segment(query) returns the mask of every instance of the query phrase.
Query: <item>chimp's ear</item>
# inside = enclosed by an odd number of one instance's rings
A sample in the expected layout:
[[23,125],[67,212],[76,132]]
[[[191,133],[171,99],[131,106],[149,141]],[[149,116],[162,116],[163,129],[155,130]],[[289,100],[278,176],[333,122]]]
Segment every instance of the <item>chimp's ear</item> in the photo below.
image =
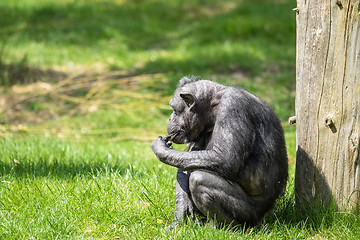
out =
[[180,97],[184,100],[185,104],[190,108],[192,108],[195,104],[195,99],[193,95],[189,93],[180,93]]

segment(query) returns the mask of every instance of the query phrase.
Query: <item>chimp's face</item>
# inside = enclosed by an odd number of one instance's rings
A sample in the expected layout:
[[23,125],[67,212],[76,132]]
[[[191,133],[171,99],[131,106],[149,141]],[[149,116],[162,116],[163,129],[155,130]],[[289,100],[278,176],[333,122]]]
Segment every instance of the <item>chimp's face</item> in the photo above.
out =
[[205,120],[204,111],[199,111],[199,105],[196,99],[193,94],[187,93],[181,93],[180,91],[176,91],[173,98],[171,99],[169,104],[173,108],[173,112],[170,117],[169,122],[167,129],[168,136],[171,136],[172,141],[177,144],[182,144],[192,142],[196,140],[204,130],[205,126],[204,121]]

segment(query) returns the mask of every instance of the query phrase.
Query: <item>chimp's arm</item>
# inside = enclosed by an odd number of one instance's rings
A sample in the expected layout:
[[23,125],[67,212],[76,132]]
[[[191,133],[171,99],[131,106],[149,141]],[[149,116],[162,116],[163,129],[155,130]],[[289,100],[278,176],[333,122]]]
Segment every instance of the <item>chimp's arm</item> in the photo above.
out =
[[[175,150],[168,147],[166,143],[166,139],[159,137],[158,140],[153,142],[152,145],[153,150],[159,160],[167,164],[184,170],[191,171],[198,169],[213,171],[223,176],[228,176],[236,173],[240,167],[242,159],[250,149],[249,148],[252,144],[254,136],[252,129],[253,127],[251,123],[245,118],[246,114],[239,113],[240,109],[233,110],[225,100],[224,103],[219,106],[214,127],[210,138],[206,147],[200,150],[184,152]],[[231,105],[235,105],[233,101]]]

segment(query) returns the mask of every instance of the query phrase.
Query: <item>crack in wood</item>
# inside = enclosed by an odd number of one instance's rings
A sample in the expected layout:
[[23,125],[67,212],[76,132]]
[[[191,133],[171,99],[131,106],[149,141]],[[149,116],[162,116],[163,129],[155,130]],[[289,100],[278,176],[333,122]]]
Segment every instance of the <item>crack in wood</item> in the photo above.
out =
[[[318,122],[317,127],[317,146],[318,146],[316,150],[316,157],[314,161],[317,167],[318,163],[319,156],[320,136],[320,118],[319,120],[320,111],[322,103],[323,93],[324,93],[325,77],[327,68],[328,58],[329,53],[331,36],[332,30],[332,20],[331,22],[332,15],[331,8],[331,4],[330,2],[329,11],[329,27],[327,43],[325,61],[322,76],[322,83],[321,88],[320,95],[317,112],[317,116],[316,118]],[[314,173],[314,183],[316,180],[316,176]]]

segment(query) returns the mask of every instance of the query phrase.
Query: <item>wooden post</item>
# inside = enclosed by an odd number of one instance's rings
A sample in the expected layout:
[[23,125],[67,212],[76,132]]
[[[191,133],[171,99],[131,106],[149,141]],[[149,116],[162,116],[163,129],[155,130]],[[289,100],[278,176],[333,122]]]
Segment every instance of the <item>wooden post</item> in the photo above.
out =
[[297,139],[297,153],[295,183],[295,188],[297,203],[312,203],[328,205],[335,202],[337,209],[352,209],[357,208],[360,201],[360,50],[360,0],[298,0],[296,9],[297,19],[297,60],[296,83],[296,117]]

